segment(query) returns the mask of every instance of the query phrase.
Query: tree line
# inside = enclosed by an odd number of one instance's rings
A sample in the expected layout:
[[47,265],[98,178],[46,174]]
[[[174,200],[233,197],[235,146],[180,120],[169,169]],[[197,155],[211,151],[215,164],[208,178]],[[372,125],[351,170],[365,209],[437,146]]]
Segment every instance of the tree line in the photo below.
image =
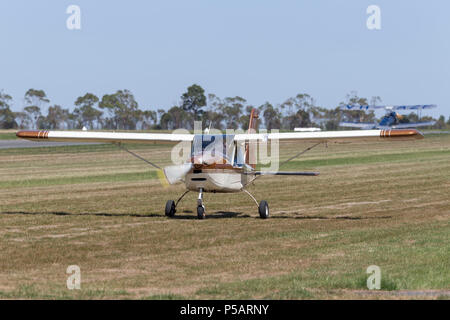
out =
[[[44,90],[30,89],[25,93],[23,109],[18,112],[12,112],[11,107],[13,101],[12,97],[0,90],[0,129],[80,129],[84,127],[88,129],[132,130],[171,130],[179,128],[193,129],[194,121],[202,121],[204,127],[209,126],[216,129],[247,129],[251,108],[259,108],[262,126],[269,130],[273,129],[292,130],[296,127],[317,127],[327,130],[340,130],[339,122],[346,121],[375,122],[379,121],[373,112],[341,110],[340,106],[350,104],[357,104],[364,105],[381,103],[381,98],[377,96],[369,98],[359,97],[355,91],[346,95],[345,99],[334,109],[323,108],[317,105],[313,97],[306,93],[300,93],[277,105],[267,102],[259,106],[250,105],[246,99],[238,96],[221,98],[213,94],[206,94],[203,88],[196,84],[192,84],[180,97],[179,103],[173,106],[168,111],[162,109],[150,110],[141,108],[130,90],[123,89],[111,94],[105,94],[100,98],[91,93],[87,93],[75,99],[73,111],[56,104],[51,104]],[[412,112],[402,118],[400,122],[410,122],[436,120],[437,121],[433,128],[439,129],[450,128],[450,115],[448,120],[442,115],[437,119],[426,116],[420,119],[416,113]]]

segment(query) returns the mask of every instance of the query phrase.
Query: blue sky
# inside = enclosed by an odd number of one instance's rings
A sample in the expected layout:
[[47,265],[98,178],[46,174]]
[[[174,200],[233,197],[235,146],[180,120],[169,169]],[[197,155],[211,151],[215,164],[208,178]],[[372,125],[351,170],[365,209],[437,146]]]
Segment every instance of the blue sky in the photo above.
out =
[[[268,101],[277,104],[302,91],[311,94],[322,107],[334,107],[353,89],[363,96],[380,95],[384,104],[438,104],[438,108],[426,114],[450,116],[450,1],[319,0],[313,1],[222,0],[158,1],[55,0],[39,1],[14,0],[0,2],[0,88],[14,97],[13,109],[17,111],[23,107],[23,95],[28,88],[44,89],[53,103],[72,109],[75,98],[89,91],[100,96],[121,89],[130,89],[143,109],[168,108],[177,103],[181,95],[190,84],[196,83],[220,97],[240,95],[256,106]],[[81,30],[67,30],[66,25],[66,9],[71,3],[81,7]],[[366,8],[373,3],[381,8],[381,30],[368,30]]]

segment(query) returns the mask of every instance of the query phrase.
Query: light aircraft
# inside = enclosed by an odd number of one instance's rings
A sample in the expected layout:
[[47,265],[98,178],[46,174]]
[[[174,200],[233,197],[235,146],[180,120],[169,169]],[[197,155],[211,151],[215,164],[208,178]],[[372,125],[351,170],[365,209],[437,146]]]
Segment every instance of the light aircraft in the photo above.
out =
[[[258,208],[260,217],[264,219],[269,217],[269,207],[267,201],[263,200],[258,203],[254,196],[246,190],[246,186],[260,176],[264,175],[299,176],[317,176],[318,172],[291,172],[257,170],[252,158],[256,148],[252,147],[259,143],[285,141],[296,143],[306,142],[314,144],[285,161],[283,164],[299,156],[322,143],[361,141],[394,140],[407,140],[422,139],[423,135],[415,129],[391,130],[368,130],[301,132],[286,132],[256,133],[258,114],[256,109],[251,111],[248,132],[229,135],[215,134],[141,133],[119,132],[67,131],[17,131],[17,137],[34,141],[87,142],[114,143],[126,151],[157,168],[164,173],[165,177],[170,184],[185,182],[186,190],[176,201],[168,200],[165,207],[165,215],[172,218],[175,214],[177,205],[186,194],[191,191],[198,192],[197,207],[197,217],[202,220],[205,216],[205,207],[203,201],[203,192],[222,193],[245,192],[252,198]],[[168,166],[163,169],[143,158],[124,148],[121,143],[169,143],[174,144],[185,143],[190,144],[189,159],[184,163]]]
[[431,126],[435,124],[435,121],[429,121],[410,123],[401,123],[400,120],[404,117],[395,111],[402,110],[415,110],[419,111],[425,109],[429,109],[437,106],[433,104],[429,104],[427,105],[416,105],[382,106],[358,105],[348,105],[341,107],[341,110],[369,110],[384,109],[388,112],[381,120],[379,123],[350,122],[340,122],[339,126],[345,127],[349,127],[365,129],[390,129],[411,128],[415,128],[421,126]]

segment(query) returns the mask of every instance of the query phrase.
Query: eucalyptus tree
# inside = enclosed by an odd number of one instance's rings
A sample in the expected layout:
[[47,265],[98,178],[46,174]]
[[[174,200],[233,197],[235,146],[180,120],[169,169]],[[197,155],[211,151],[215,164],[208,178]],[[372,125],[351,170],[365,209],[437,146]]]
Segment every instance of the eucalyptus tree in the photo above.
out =
[[73,112],[76,117],[76,119],[78,126],[85,127],[83,126],[89,127],[92,129],[94,128],[94,124],[96,121],[98,129],[101,119],[103,112],[93,107],[99,102],[99,98],[95,95],[91,93],[87,93],[83,96],[78,97],[75,103],[76,107]]
[[12,101],[12,97],[9,95],[2,92],[4,91],[0,91],[0,127],[3,129],[7,129],[16,128],[17,124],[15,120],[15,116],[14,112],[12,112],[10,108]]
[[24,112],[28,115],[31,122],[32,128],[36,129],[38,126],[38,121],[42,115],[42,108],[46,106],[50,101],[47,96],[44,90],[39,90],[30,88],[25,94],[24,99],[25,103]]

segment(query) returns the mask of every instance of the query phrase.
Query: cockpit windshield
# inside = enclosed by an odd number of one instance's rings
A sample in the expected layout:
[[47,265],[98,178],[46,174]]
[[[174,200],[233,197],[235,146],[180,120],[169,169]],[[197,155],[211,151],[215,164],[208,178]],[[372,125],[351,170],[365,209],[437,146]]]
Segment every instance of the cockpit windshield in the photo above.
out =
[[208,163],[232,163],[233,156],[234,150],[234,135],[195,135],[193,141],[191,155],[196,158],[201,157],[203,162]]

